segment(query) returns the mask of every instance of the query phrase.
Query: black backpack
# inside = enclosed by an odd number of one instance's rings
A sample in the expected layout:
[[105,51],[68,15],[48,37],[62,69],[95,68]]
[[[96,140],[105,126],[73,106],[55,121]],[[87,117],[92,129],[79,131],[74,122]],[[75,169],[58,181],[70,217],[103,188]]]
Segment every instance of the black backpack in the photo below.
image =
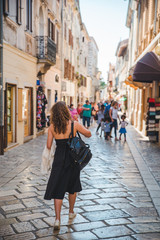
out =
[[75,137],[73,137],[74,122],[72,122],[71,125],[71,132],[69,138],[68,143],[70,150],[70,154],[73,160],[73,164],[75,165],[81,170],[88,164],[92,156],[92,155],[89,144],[87,144],[82,140],[80,135],[78,131]]

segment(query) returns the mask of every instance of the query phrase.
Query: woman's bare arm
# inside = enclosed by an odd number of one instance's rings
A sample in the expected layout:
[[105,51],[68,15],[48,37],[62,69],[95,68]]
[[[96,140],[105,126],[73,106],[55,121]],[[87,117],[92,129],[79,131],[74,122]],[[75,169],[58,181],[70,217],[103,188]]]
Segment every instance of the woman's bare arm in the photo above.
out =
[[84,135],[84,136],[89,138],[90,136],[91,138],[91,134],[90,130],[87,129],[82,125],[78,122],[75,122],[75,130],[79,132]]
[[50,151],[52,144],[54,135],[53,137],[53,134],[51,129],[51,125],[48,130],[47,144],[47,147]]

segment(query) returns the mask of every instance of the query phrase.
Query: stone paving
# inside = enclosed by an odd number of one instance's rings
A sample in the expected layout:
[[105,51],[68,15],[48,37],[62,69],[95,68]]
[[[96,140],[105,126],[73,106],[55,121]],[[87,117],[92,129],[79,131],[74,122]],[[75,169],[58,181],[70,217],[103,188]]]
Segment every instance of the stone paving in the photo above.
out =
[[[53,201],[45,201],[43,198],[48,177],[40,174],[40,169],[41,155],[46,139],[46,135],[41,136],[9,151],[3,156],[0,156],[0,161],[1,165],[0,172],[0,239],[9,240],[29,240],[33,239],[50,240],[60,239],[89,240],[99,239],[122,240],[130,240],[134,239],[141,240],[147,240],[149,239],[156,240],[160,239],[160,220],[155,203],[147,187],[147,180],[144,181],[142,171],[139,171],[139,167],[143,167],[142,163],[138,165],[135,159],[133,149],[138,151],[138,148],[134,149],[133,139],[128,135],[128,143],[110,141],[106,141],[95,134],[95,128],[92,129],[93,134],[91,138],[86,140],[91,146],[93,157],[89,165],[82,171],[81,176],[83,191],[78,195],[75,210],[78,213],[76,218],[72,221],[68,219],[68,202],[66,194],[63,204],[62,211],[61,227],[60,231],[53,232],[53,224],[55,215]],[[148,156],[150,152],[147,148]],[[153,163],[151,168],[154,169]],[[157,197],[158,203],[160,198]],[[151,152],[152,156],[152,148],[150,148]],[[139,158],[138,153],[135,154]],[[146,163],[145,167],[149,167]]]

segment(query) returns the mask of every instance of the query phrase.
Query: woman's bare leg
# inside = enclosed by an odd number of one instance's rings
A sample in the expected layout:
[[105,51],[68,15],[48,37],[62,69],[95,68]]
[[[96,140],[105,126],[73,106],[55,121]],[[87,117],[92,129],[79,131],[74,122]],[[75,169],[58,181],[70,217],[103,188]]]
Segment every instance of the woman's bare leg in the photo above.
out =
[[76,199],[76,197],[77,193],[73,193],[75,194],[69,194],[69,213],[74,213],[74,211],[73,211]]
[[56,220],[57,218],[60,222],[60,218],[61,208],[63,200],[59,199],[54,199],[54,204],[55,208]]

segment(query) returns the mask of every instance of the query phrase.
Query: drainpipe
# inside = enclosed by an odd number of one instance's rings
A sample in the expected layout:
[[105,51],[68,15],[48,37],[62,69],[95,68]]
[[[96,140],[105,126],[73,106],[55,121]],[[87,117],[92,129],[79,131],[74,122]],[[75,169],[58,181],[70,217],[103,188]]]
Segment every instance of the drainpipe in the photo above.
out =
[[157,14],[157,0],[155,0],[155,10],[154,23],[154,31],[153,32],[155,36],[156,34],[156,28]]
[[3,100],[3,1],[1,0],[0,3],[0,155],[4,155],[4,141],[3,143],[4,139],[4,117]]

